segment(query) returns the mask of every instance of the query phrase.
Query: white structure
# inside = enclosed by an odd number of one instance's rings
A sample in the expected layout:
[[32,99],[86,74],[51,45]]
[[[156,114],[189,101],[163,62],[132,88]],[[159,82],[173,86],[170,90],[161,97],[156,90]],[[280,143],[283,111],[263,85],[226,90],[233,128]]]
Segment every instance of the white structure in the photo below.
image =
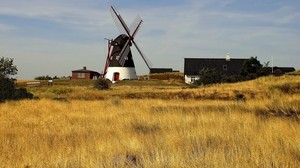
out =
[[225,57],[226,61],[230,61],[230,54],[228,52],[226,55],[226,59]]
[[195,81],[200,79],[200,76],[198,75],[184,75],[185,79],[185,83],[190,84],[194,83]]
[[137,75],[134,67],[108,67],[107,72],[105,77],[110,80],[112,81],[125,80],[133,80],[137,79]]

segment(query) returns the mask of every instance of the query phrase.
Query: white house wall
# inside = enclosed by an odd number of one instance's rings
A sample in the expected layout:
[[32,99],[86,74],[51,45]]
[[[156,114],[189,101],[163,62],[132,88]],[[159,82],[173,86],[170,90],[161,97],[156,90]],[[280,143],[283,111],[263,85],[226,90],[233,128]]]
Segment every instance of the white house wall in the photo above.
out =
[[[193,82],[193,81],[197,80],[201,79],[200,78],[200,76],[194,75],[185,75],[185,83],[190,84]],[[193,80],[192,82],[192,78]]]

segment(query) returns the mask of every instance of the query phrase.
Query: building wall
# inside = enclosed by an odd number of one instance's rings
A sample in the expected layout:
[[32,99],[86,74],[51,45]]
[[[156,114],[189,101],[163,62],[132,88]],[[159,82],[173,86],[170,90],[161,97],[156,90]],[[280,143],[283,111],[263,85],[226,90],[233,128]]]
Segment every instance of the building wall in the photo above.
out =
[[198,75],[187,75],[183,76],[185,77],[185,83],[190,84],[192,84],[195,80],[199,80],[200,78],[200,76]]
[[90,75],[91,76],[90,72],[73,72],[72,75],[72,79],[90,79]]
[[226,59],[205,59],[189,58],[185,58],[184,67],[184,73],[188,75],[196,75],[204,68],[212,68],[221,73],[224,74],[232,75],[239,74],[242,67],[246,59],[232,59],[229,61],[224,60]]
[[132,80],[137,79],[137,75],[134,67],[108,67],[107,74],[106,72],[105,78],[110,80],[113,81],[114,81],[114,75],[115,73],[119,73],[118,78],[119,76],[119,80]]

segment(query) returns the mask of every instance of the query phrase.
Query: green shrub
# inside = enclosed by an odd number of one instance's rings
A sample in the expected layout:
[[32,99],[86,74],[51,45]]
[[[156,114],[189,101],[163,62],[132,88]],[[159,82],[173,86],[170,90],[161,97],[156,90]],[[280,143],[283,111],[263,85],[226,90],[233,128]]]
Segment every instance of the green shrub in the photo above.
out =
[[242,76],[236,75],[222,75],[221,82],[224,83],[233,83],[238,82],[242,80],[241,77]]
[[11,99],[13,98],[13,94],[15,90],[14,82],[13,80],[2,76],[2,78],[0,75],[0,101],[5,101],[3,100]]
[[207,68],[203,68],[199,73],[200,77],[200,79],[195,81],[195,84],[199,85],[203,85],[212,84],[221,83],[221,74],[216,71],[216,69]]
[[33,98],[33,94],[29,93],[26,89],[27,88],[22,88],[16,89],[15,87],[14,80],[7,78],[0,77],[0,101],[11,100],[29,99]]
[[110,87],[110,81],[108,79],[100,78],[96,80],[94,84],[94,86],[96,89],[105,90],[109,89]]
[[26,99],[31,99],[33,98],[33,94],[28,92],[26,89],[27,88],[18,88],[20,89],[15,89],[13,96],[14,101],[15,100]]

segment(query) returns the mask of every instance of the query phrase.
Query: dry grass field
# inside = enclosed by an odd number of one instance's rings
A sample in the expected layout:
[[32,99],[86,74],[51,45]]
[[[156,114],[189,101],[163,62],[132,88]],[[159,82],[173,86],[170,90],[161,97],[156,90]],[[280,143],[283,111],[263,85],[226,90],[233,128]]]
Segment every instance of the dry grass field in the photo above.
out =
[[0,103],[0,167],[118,167],[234,167],[300,167],[300,75],[288,75],[280,77],[266,77],[251,81],[234,84],[223,84],[194,88],[185,85],[176,80],[125,81],[115,85],[109,90],[102,91],[94,89],[90,81],[86,85],[69,82],[56,83],[51,87],[45,86],[28,88],[40,99]]

